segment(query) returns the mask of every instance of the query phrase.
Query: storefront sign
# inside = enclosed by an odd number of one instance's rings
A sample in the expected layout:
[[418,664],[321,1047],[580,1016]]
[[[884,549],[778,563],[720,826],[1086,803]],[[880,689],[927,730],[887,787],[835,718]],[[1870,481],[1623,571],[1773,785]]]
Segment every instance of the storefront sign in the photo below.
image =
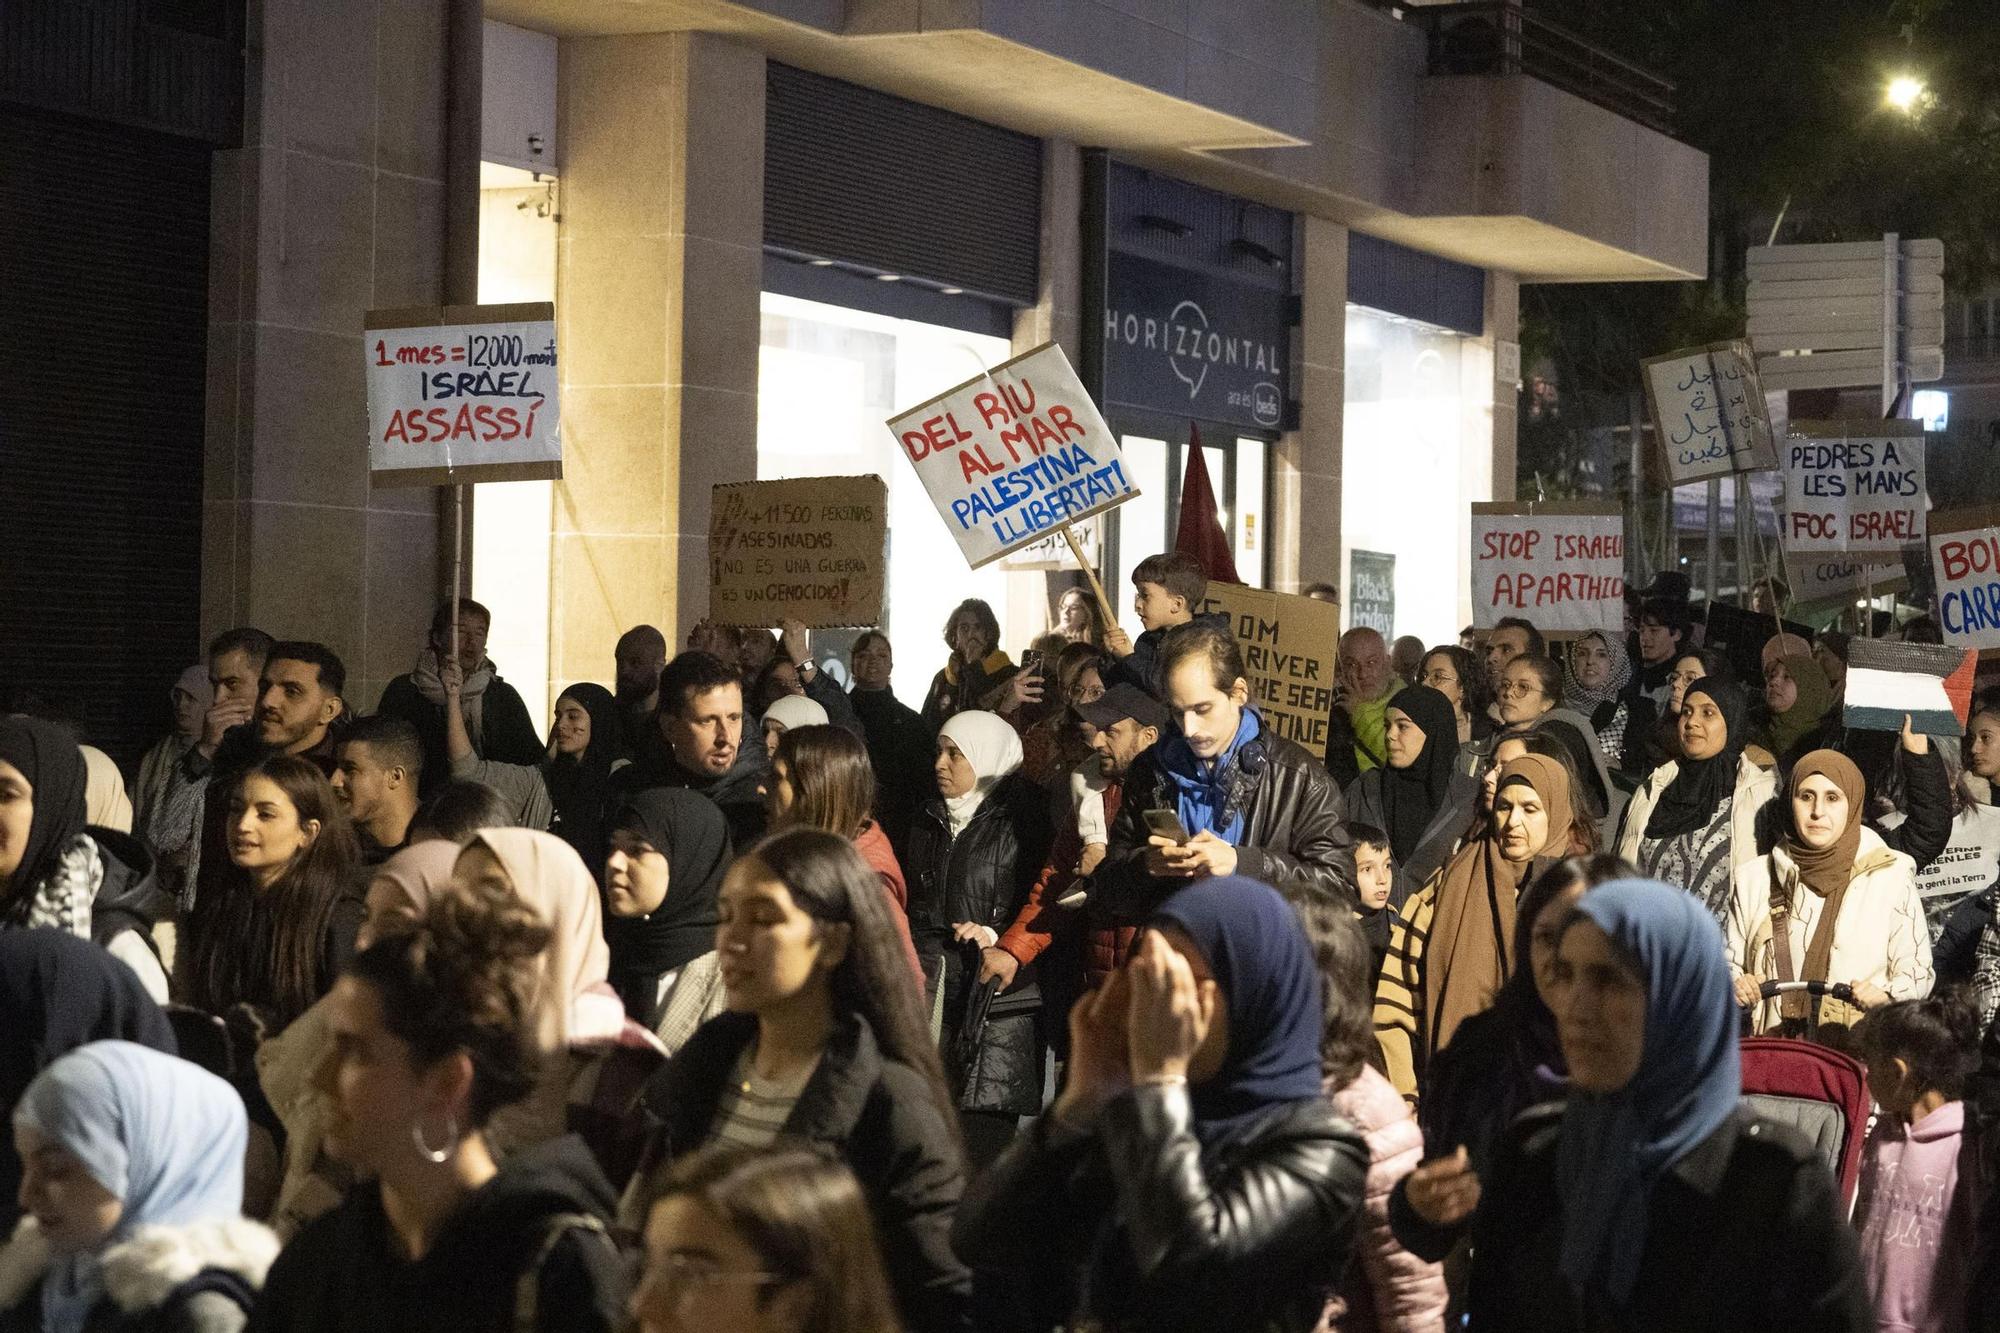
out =
[[802,478],[714,486],[710,525],[710,619],[725,625],[772,627],[784,619],[797,619],[812,628],[877,625],[880,621],[887,567],[887,489],[880,476]]
[[487,481],[557,479],[562,476],[555,325],[550,302],[513,305],[425,307],[368,312],[364,322],[371,482],[375,485],[451,485]]
[[1306,748],[1317,758],[1324,759],[1333,697],[1340,608],[1311,598],[1265,591],[1240,585],[1211,583],[1200,611],[1227,614],[1243,654],[1251,698],[1270,730]]
[[1938,616],[1945,643],[1959,648],[2000,648],[2000,509],[1980,508],[1936,512],[1932,515],[1929,542],[1937,596]]
[[889,419],[888,425],[972,568],[978,568],[1080,520],[1135,497],[1136,491],[1116,440],[1058,346],[1050,342]]
[[1480,502],[1471,507],[1471,598],[1476,629],[1492,629],[1502,617],[1524,617],[1547,635],[1571,635],[1594,630],[1622,634],[1624,622],[1624,519],[1617,507],[1580,502],[1548,503]]
[[1642,377],[1670,480],[1675,484],[1715,476],[1776,467],[1777,458],[1769,412],[1750,346],[1741,342],[1725,342],[1677,351],[1642,361]]
[[1924,539],[1926,498],[1923,431],[1920,423],[1899,421],[1865,422],[1796,422],[1791,423],[1782,450],[1787,508],[1781,530],[1789,553],[1892,553]]
[[1108,258],[1109,275],[1104,324],[1105,404],[1178,417],[1193,417],[1261,431],[1276,431],[1282,424],[1288,377],[1287,295],[1282,289],[1229,278],[1213,273],[1113,250]]
[[1350,626],[1354,628],[1374,628],[1387,640],[1393,635],[1395,608],[1395,554],[1355,549],[1350,552],[1348,604]]

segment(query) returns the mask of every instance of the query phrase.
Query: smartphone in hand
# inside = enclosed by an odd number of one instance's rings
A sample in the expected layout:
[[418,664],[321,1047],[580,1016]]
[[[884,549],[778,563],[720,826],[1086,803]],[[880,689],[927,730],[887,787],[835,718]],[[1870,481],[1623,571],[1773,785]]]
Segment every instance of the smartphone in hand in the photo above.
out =
[[1177,845],[1184,846],[1190,841],[1190,837],[1174,811],[1167,809],[1148,809],[1143,814],[1144,823],[1152,835],[1171,839]]

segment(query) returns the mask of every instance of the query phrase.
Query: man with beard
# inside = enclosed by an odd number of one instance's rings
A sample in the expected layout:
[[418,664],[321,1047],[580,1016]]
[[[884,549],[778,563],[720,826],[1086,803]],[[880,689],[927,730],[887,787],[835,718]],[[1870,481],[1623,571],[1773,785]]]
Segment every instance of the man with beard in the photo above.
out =
[[627,759],[636,757],[657,710],[660,696],[660,679],[667,661],[667,643],[661,631],[650,625],[639,625],[629,630],[619,639],[615,648],[615,694],[621,731],[620,751]]
[[761,788],[768,763],[763,744],[743,745],[744,704],[741,680],[727,665],[707,653],[684,652],[667,665],[660,679],[660,700],[654,723],[640,757],[612,777],[615,787],[626,792],[658,787],[684,788],[704,794],[720,808],[729,825],[735,847],[748,847],[762,835],[767,817]]

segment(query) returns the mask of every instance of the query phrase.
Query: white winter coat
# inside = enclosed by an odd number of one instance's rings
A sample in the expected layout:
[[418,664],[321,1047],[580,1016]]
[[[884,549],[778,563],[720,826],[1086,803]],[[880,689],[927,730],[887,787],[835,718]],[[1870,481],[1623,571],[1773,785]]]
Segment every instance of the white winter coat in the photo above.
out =
[[[1732,878],[1740,882],[1744,868],[1759,859],[1757,818],[1777,793],[1777,776],[1740,756],[1730,811]],[[1632,795],[1626,806],[1615,851],[1623,859],[1636,866],[1645,827],[1664,792],[1678,774],[1678,763],[1670,760],[1656,768]]]
[[[1927,996],[1935,982],[1929,933],[1911,857],[1888,848],[1873,830],[1863,827],[1856,855],[1854,874],[1843,897],[1828,970],[1830,982],[1868,982],[1898,1000]],[[1792,916],[1787,932],[1791,978],[1802,979],[1805,953],[1826,901],[1803,884],[1796,864],[1781,845],[1740,870],[1726,928],[1731,977],[1748,974],[1769,979],[1777,978],[1771,911],[1774,894],[1790,901]],[[1778,1025],[1779,1003],[1769,1000],[1758,1006],[1753,1027],[1761,1033]],[[1829,1022],[1850,1022],[1859,1015],[1831,1000],[1821,1012]]]

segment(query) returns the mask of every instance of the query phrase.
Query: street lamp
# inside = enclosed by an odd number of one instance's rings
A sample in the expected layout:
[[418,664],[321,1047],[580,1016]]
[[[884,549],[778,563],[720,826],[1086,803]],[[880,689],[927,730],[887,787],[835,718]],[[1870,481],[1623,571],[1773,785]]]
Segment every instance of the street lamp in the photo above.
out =
[[1884,92],[1884,100],[1887,106],[1905,115],[1913,115],[1921,108],[1928,95],[1927,86],[1921,78],[1911,74],[1899,74],[1889,79]]

